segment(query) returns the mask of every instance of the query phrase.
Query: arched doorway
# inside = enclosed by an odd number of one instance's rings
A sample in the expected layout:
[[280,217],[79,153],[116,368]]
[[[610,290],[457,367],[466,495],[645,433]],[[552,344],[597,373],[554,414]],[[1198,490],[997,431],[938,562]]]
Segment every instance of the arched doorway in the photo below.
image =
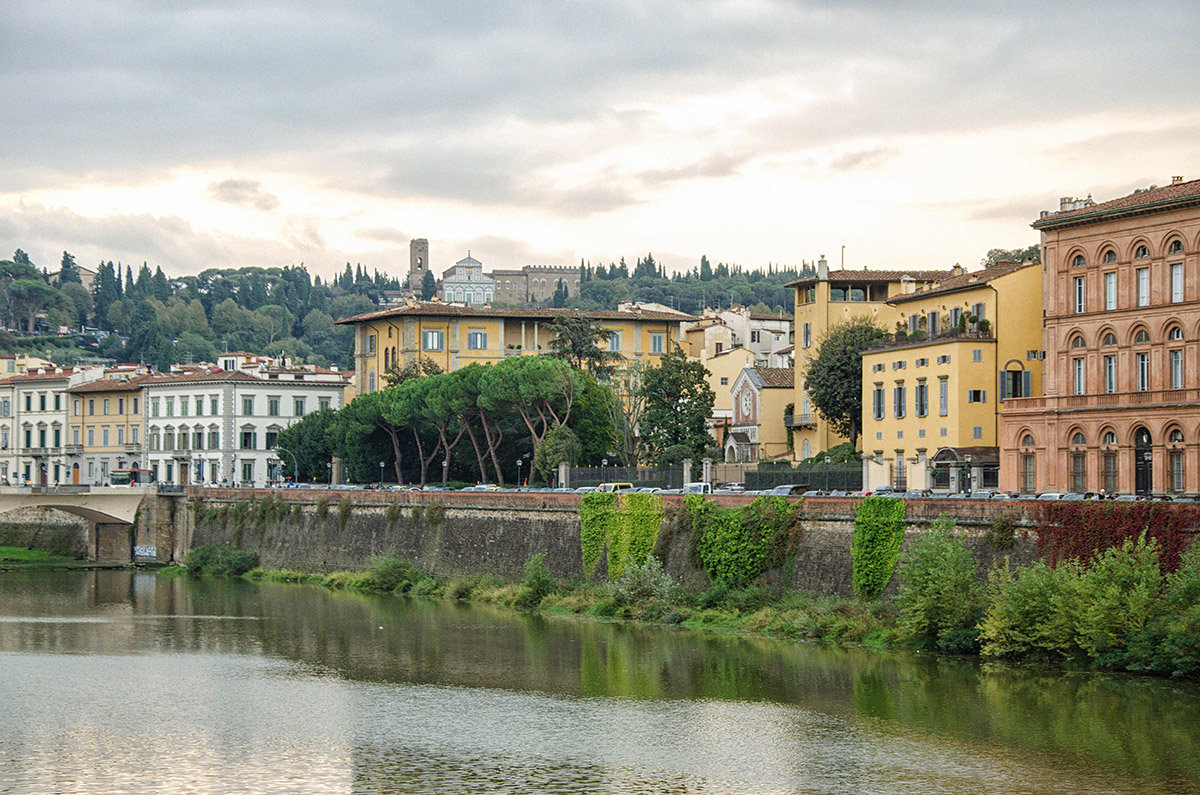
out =
[[1143,427],[1138,427],[1134,432],[1134,451],[1135,493],[1141,495],[1149,495],[1153,490],[1152,467],[1152,439],[1148,430]]

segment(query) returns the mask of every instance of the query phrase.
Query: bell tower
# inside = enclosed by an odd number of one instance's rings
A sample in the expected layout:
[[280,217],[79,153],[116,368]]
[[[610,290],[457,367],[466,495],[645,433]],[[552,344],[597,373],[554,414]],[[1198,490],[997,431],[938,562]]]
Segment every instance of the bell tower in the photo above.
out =
[[425,275],[429,268],[429,245],[427,239],[420,238],[410,240],[410,269],[408,275],[409,288],[415,293],[420,292]]

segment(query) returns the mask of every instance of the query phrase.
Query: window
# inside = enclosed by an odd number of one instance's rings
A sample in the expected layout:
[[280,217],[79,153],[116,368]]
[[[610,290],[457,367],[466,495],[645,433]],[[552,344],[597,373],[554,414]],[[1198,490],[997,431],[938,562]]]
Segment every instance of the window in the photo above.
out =
[[196,396],[195,401],[195,414],[198,418],[204,416],[204,401],[203,397]]
[[1086,438],[1082,432],[1076,432],[1072,437],[1071,444],[1077,446],[1082,446],[1086,445]]
[[253,482],[254,478],[254,461],[252,460],[243,460],[242,465],[242,480],[247,483]]
[[1082,336],[1076,336],[1071,339],[1070,347],[1073,349],[1081,349],[1086,347],[1086,343]]
[[368,334],[366,340],[366,354],[374,354],[376,351],[376,334]]
[[480,329],[473,329],[468,332],[467,339],[467,346],[468,350],[486,350],[487,346],[487,336],[486,332]]
[[193,432],[193,449],[198,450],[204,450],[204,434],[203,430],[198,429]]
[[1184,489],[1184,453],[1180,450],[1171,450],[1168,455],[1168,459],[1170,471],[1171,492],[1182,492]]
[[166,416],[170,417],[174,416],[174,397],[166,397],[165,400]]
[[1116,434],[1112,430],[1104,432],[1102,439],[1102,443],[1105,445],[1116,445]]
[[901,360],[902,361],[894,361],[892,364],[892,370],[901,369],[905,369],[906,365],[906,362]]
[[[652,354],[663,354],[665,351],[665,335],[661,333],[652,333],[650,336],[650,346]],[[758,332],[754,332],[756,335]]]
[[220,445],[220,431],[215,429],[210,429],[208,433],[208,449],[212,450],[219,449]]
[[444,332],[441,330],[425,330],[422,334],[422,349],[429,351],[439,351],[443,349],[444,345]]
[[806,348],[811,347],[812,338],[811,331],[811,323],[806,321],[803,325],[803,347]]
[[1027,370],[1004,370],[999,372],[999,381],[1000,389],[999,398],[1001,402],[1009,398],[1031,397],[1032,393],[1032,372]]
[[986,319],[986,304],[983,302],[979,302],[972,305],[971,313],[975,316],[977,322]]
[[[72,444],[76,445],[80,445],[80,438],[81,429],[77,427],[72,430]],[[8,429],[4,429],[5,431]]]
[[1074,287],[1074,313],[1082,313],[1086,311],[1085,288],[1085,277],[1081,276],[1076,276],[1073,281]]
[[139,444],[139,429],[137,426],[133,426],[130,430],[130,440],[133,445]]
[[[619,352],[621,349],[621,331],[614,331],[609,338],[608,343],[608,348],[610,352]],[[722,343],[717,342],[716,347],[717,352],[721,352]]]
[[1117,344],[1117,340],[1115,334],[1111,332],[1107,332],[1102,339],[1101,344],[1104,346],[1112,346]]
[[95,398],[88,398],[88,416],[95,416]]
[[1149,354],[1145,352],[1140,352],[1135,355],[1137,384],[1137,391],[1148,391],[1150,387],[1149,384]]
[[253,416],[254,412],[254,396],[244,396],[242,403],[242,413],[246,416]]
[[189,405],[190,401],[188,397],[180,397],[180,416],[184,417],[188,416],[189,410]]
[[303,417],[306,412],[306,399],[302,397],[294,398],[294,416],[299,417]]
[[1085,357],[1077,357],[1072,360],[1072,393],[1076,395],[1083,395],[1086,391],[1086,382]]
[[937,335],[939,330],[939,314],[937,311],[928,313],[928,329],[931,336]]
[[268,416],[278,417],[280,413],[280,400],[278,396],[268,396]]
[[1178,240],[1174,240],[1170,243],[1167,254],[1182,254],[1184,250],[1182,241]]
[[750,331],[750,342],[753,344],[760,342],[760,333],[758,330]]
[[1168,330],[1167,339],[1171,341],[1181,341],[1183,338],[1183,333],[1180,326],[1173,326]]
[[923,357],[921,358],[917,358],[914,363],[915,367],[921,367],[928,366],[928,357]]
[[720,380],[720,385],[725,386],[727,386],[729,381],[728,377],[721,377]]
[[1136,333],[1134,339],[1134,344],[1142,344],[1150,342],[1150,337],[1148,333],[1145,329],[1139,329]]
[[949,326],[953,328],[958,326],[963,316],[962,311],[959,307],[952,307],[949,312],[950,320]]
[[331,399],[327,397],[320,397],[319,400],[319,410],[323,411],[331,408]]
[[973,349],[972,354],[972,362],[982,362],[982,349]]
[[1103,368],[1104,390],[1108,395],[1117,392],[1117,380],[1116,359],[1116,355],[1105,355],[1103,358]]
[[256,449],[256,433],[252,430],[243,430],[241,433],[241,440],[240,449],[247,450],[251,450]]
[[883,372],[886,368],[883,363],[876,363],[872,365],[872,372]]
[[894,416],[897,418],[903,418],[906,413],[906,387],[902,384],[898,384],[894,389]]
[[160,403],[159,398],[152,398],[150,403],[151,409],[151,416],[156,417],[160,416]]
[[1147,246],[1143,244],[1138,246],[1135,251],[1134,256],[1135,259],[1142,259],[1147,258],[1151,255]]
[[39,410],[43,412],[47,410],[47,397],[46,393],[39,393]]
[[948,416],[948,377],[941,377],[939,380],[939,416]]
[[109,444],[110,430],[108,426],[104,426],[102,429],[102,443],[101,441],[102,446],[108,446]]
[[874,387],[872,397],[872,412],[873,419],[878,420],[883,419],[884,415],[884,390],[882,384],[877,383]]
[[982,439],[983,435],[983,430],[982,426],[973,426],[973,439]]
[[1102,263],[1106,264],[1115,263],[1117,260],[1117,255],[1114,249],[1109,249],[1104,252],[1102,259]]
[[1076,452],[1071,454],[1071,470],[1072,490],[1076,492],[1086,492],[1086,454],[1081,452]]
[[1172,263],[1170,267],[1171,302],[1176,303],[1184,301],[1183,263]]
[[1136,305],[1140,307],[1149,305],[1150,283],[1150,275],[1149,268],[1138,268],[1136,271]]
[[28,448],[32,447],[32,429],[26,428],[24,433],[25,441],[25,447]]
[[270,450],[275,448],[277,444],[278,431],[266,431],[266,449]]
[[1177,428],[1169,432],[1168,441],[1172,443],[1182,443],[1184,440],[1183,432]]
[[371,392],[375,391],[376,381],[376,375],[374,371],[369,371],[368,376],[368,382],[367,391]]
[[117,398],[117,415],[124,415],[125,411],[125,402],[124,398]]
[[90,447],[95,445],[95,428],[87,428],[87,445]]
[[916,416],[921,417],[926,417],[928,413],[928,387],[925,381],[922,380],[917,383],[914,394],[914,405]]
[[[81,400],[77,398],[73,400],[73,416],[79,416],[81,407]],[[7,413],[4,415],[7,416]],[[4,402],[7,403],[7,401]]]
[[32,393],[25,393],[25,412],[32,412]]
[[1182,388],[1183,382],[1183,351],[1178,349],[1169,351],[1169,362],[1170,388],[1174,389],[1178,389]]
[[214,395],[210,397],[210,412],[213,417],[219,415],[219,396]]
[[1087,265],[1086,258],[1081,254],[1075,256],[1072,262],[1072,267],[1084,267]]
[[944,355],[936,357],[936,364],[949,364],[951,359],[950,355]]
[[968,390],[968,403],[986,403],[986,390]]
[[1108,451],[1102,455],[1103,467],[1103,483],[1102,488],[1109,494],[1117,492],[1117,453]]
[[1104,273],[1104,297],[1106,310],[1115,310],[1117,307],[1117,274],[1114,272]]

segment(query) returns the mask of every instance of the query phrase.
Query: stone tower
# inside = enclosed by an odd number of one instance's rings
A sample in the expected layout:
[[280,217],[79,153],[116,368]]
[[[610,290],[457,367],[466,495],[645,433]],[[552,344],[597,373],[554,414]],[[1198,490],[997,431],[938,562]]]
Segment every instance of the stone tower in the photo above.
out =
[[409,288],[415,293],[419,293],[426,273],[429,268],[429,245],[427,239],[422,238],[410,240],[410,269],[408,275]]

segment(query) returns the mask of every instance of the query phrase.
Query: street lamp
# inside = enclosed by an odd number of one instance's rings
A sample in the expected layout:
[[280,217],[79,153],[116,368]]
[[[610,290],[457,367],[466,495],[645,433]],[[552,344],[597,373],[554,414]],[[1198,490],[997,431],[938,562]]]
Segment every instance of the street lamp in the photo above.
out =
[[327,484],[332,485],[332,462],[326,462],[327,470]]
[[829,455],[824,456],[825,468],[825,491],[827,495],[829,492],[829,482],[830,466],[832,462],[832,457]]
[[443,460],[442,465],[443,474],[442,475],[442,484],[444,488],[447,484],[448,467],[449,463],[448,458]]
[[966,454],[964,458],[966,465],[966,475],[967,487],[966,491],[971,492],[972,490],[972,483],[973,477],[971,469],[972,457],[970,454]]
[[382,490],[383,486],[384,468],[385,464],[382,460],[379,463],[380,473],[379,484],[379,488]]
[[280,452],[285,452],[292,456],[294,468],[294,477],[293,482],[298,484],[298,462],[295,454],[291,451],[281,447],[277,446],[273,449],[277,454]]
[[517,487],[520,488],[521,486],[521,474],[523,462],[523,459],[519,457],[516,461],[517,468],[518,472],[517,481]]

